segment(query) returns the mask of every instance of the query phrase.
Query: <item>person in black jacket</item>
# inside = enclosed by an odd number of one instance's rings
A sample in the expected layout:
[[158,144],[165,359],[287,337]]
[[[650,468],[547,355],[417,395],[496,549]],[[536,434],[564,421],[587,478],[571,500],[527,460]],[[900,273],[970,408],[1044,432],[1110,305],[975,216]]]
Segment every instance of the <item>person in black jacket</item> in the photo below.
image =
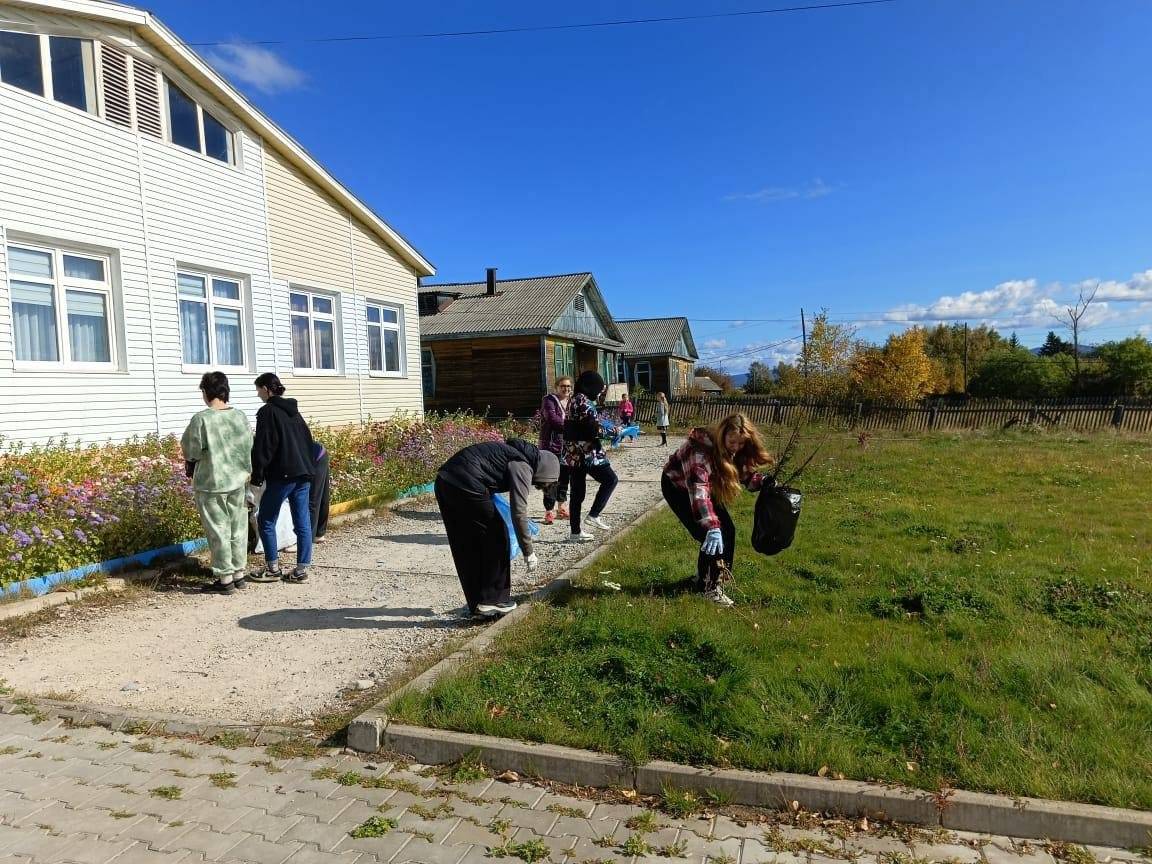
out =
[[[312,553],[313,533],[310,506],[311,481],[315,470],[312,435],[297,407],[296,400],[283,398],[285,388],[274,373],[263,373],[255,381],[258,396],[265,403],[258,412],[253,446],[251,484],[256,487],[266,485],[258,507],[257,524],[266,560],[265,569],[251,575],[252,581],[261,582],[283,581],[297,583],[306,581]],[[279,567],[276,522],[284,500],[289,501],[294,530],[297,538],[297,564],[293,571],[282,575]]]
[[465,447],[441,466],[435,480],[434,489],[448,538],[452,556],[469,610],[474,616],[497,617],[516,609],[516,603],[510,600],[511,583],[510,544],[507,528],[492,499],[495,492],[508,492],[513,525],[529,571],[536,570],[538,559],[533,548],[527,514],[528,498],[532,488],[544,489],[555,484],[559,477],[559,462],[556,456],[520,439],[511,439],[506,442],[483,442]]

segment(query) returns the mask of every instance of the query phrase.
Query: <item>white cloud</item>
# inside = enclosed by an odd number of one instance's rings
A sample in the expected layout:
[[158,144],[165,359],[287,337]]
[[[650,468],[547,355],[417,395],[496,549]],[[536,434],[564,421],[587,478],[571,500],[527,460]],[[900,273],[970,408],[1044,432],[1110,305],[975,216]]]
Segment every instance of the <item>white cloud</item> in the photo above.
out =
[[[905,323],[971,322],[985,324],[999,329],[1055,326],[1067,314],[1066,309],[1074,304],[1081,288],[1090,290],[1095,281],[1065,287],[1059,283],[1042,287],[1035,279],[1005,281],[989,290],[942,296],[928,305],[907,304],[893,308],[883,315],[882,322]],[[1109,301],[1152,299],[1152,270],[1134,277],[1132,281],[1103,283],[1094,301],[1082,319],[1082,327],[1089,328],[1122,318],[1122,313],[1109,305]]]
[[234,42],[221,45],[206,54],[206,58],[218,71],[231,78],[265,93],[276,93],[298,88],[306,82],[306,75],[266,48],[240,42]]
[[714,349],[721,349],[727,347],[727,340],[723,338],[717,338],[704,341],[702,347],[707,350]]
[[747,323],[743,320],[735,320],[729,323],[729,327],[733,329],[738,329],[744,327]]
[[754,201],[764,203],[770,203],[794,200],[811,200],[826,197],[832,193],[833,187],[827,184],[820,177],[797,186],[789,187],[766,187],[750,193],[738,193],[725,196],[724,201]]

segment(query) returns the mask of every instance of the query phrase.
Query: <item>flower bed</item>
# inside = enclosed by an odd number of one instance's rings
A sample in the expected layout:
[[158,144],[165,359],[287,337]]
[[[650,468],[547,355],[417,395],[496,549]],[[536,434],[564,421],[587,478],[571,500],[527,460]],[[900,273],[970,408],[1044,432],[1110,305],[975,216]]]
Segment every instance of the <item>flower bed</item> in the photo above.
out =
[[[202,535],[176,437],[151,437],[115,444],[83,446],[65,441],[30,447],[12,445],[0,451],[0,586],[15,582],[176,543]],[[508,422],[497,427],[473,416],[461,415],[402,417],[355,426],[313,428],[313,433],[331,453],[332,502],[348,501],[371,495],[393,496],[403,489],[430,482],[440,464],[464,446],[526,431]]]

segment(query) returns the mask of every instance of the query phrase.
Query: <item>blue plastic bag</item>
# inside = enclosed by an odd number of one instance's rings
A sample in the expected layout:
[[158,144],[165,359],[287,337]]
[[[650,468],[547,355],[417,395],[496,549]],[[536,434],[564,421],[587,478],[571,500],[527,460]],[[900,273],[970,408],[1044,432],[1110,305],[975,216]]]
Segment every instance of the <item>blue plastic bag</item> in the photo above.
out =
[[[504,520],[510,541],[510,560],[514,560],[522,553],[513,524],[510,506],[506,498],[500,494],[493,494],[492,498],[496,508]],[[540,527],[533,521],[529,520],[528,525],[530,535],[534,538],[540,534]]]

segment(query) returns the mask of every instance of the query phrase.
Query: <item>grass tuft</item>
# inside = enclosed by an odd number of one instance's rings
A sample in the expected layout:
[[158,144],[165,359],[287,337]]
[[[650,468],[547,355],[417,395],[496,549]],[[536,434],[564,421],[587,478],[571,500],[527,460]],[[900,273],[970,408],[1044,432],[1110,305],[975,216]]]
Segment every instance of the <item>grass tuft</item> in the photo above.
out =
[[393,819],[380,816],[373,816],[349,832],[350,836],[358,839],[383,837],[396,828],[397,822]]
[[152,796],[168,800],[176,800],[182,798],[182,788],[170,785],[168,786],[155,787],[149,791]]

